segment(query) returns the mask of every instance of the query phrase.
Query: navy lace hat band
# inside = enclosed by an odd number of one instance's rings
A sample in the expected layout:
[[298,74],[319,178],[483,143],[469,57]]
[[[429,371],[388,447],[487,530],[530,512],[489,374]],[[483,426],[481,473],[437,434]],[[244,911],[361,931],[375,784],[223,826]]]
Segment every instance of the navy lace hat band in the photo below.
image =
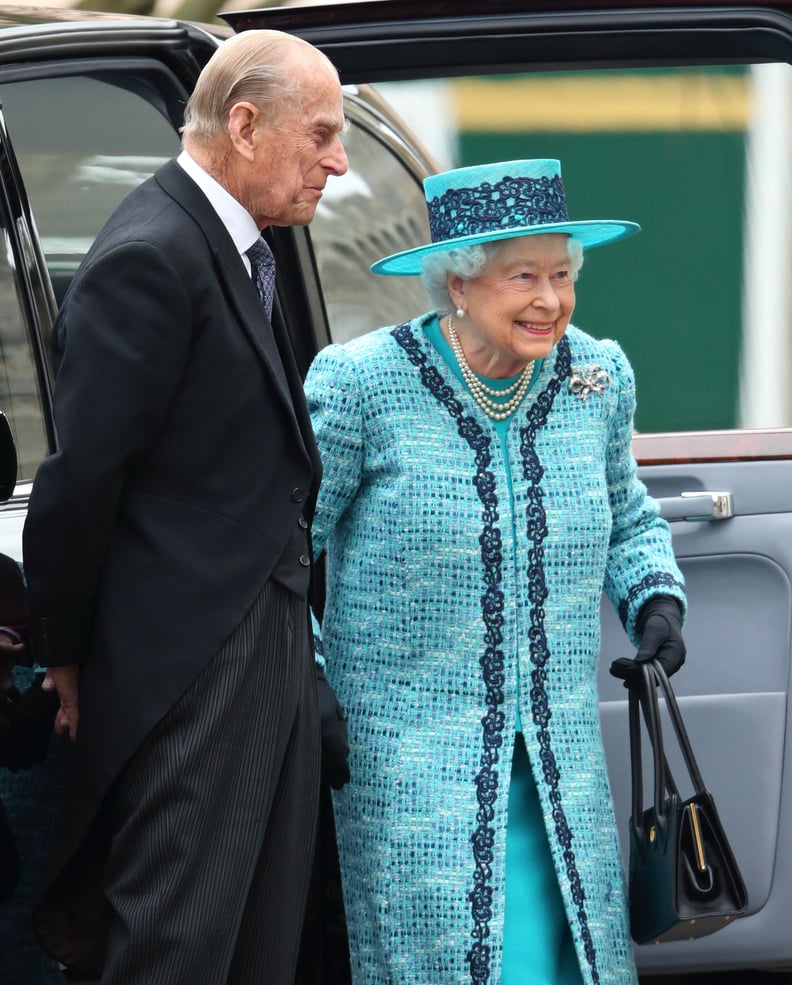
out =
[[518,178],[507,176],[495,183],[485,182],[473,188],[452,188],[427,203],[432,243],[449,240],[456,237],[488,233],[498,233],[506,229],[569,221],[564,190],[560,175],[552,177]]
[[423,259],[430,254],[468,245],[522,236],[556,232],[573,236],[588,248],[630,236],[641,228],[635,223],[622,220],[570,220],[560,170],[560,162],[554,159],[532,159],[474,166],[443,172],[427,177],[424,182],[431,243],[389,256],[375,263],[370,269],[378,274],[412,275],[421,274]]

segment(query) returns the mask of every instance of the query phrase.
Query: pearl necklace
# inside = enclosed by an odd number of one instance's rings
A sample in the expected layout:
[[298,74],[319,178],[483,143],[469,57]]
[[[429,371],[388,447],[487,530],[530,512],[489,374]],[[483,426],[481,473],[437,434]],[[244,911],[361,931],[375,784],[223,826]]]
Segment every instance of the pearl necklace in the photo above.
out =
[[[448,314],[448,327],[451,346],[464,379],[476,403],[491,419],[501,421],[509,417],[521,403],[529,386],[535,361],[531,360],[525,367],[516,381],[507,388],[501,390],[485,385],[472,370],[466,360],[455,326],[453,316]],[[491,399],[492,396],[504,396],[512,394],[506,402],[497,402]]]

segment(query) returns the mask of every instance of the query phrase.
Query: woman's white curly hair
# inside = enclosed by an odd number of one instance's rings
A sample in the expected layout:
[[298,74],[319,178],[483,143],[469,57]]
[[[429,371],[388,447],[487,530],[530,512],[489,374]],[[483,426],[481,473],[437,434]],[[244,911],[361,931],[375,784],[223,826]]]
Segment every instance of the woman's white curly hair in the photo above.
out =
[[[489,263],[508,240],[500,240],[467,246],[453,248],[449,250],[430,254],[423,259],[421,280],[433,306],[441,316],[456,308],[449,295],[447,282],[449,275],[460,276],[465,279],[473,279],[481,274]],[[581,243],[573,237],[567,237],[567,248],[571,274],[576,280],[583,263],[583,248]]]

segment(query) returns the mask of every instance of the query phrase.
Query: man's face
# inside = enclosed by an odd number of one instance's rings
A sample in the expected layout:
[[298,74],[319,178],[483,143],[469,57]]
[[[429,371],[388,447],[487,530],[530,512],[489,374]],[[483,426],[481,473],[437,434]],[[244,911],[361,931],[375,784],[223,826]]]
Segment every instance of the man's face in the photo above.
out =
[[245,169],[245,204],[260,228],[270,225],[280,226],[305,225],[312,220],[328,177],[345,173],[349,164],[340,137],[344,124],[341,88],[334,70],[321,58],[303,58],[294,67],[302,96],[273,123],[265,123],[261,116],[255,127],[254,158]]

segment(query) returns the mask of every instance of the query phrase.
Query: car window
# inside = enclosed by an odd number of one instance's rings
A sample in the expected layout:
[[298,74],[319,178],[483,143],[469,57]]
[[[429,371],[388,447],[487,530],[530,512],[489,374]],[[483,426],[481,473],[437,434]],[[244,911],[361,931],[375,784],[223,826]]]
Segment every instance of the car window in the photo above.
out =
[[395,324],[427,310],[431,306],[418,278],[382,277],[370,273],[369,266],[384,255],[426,242],[429,234],[422,185],[396,151],[359,122],[352,119],[344,138],[350,168],[343,178],[329,180],[310,229],[310,233],[322,287],[332,341],[342,342],[381,326]]
[[18,466],[17,476],[19,481],[31,480],[39,463],[47,453],[47,439],[34,356],[17,288],[16,272],[12,264],[13,255],[6,214],[2,212],[2,233],[5,247],[0,253],[0,408],[9,420],[17,448]]
[[[57,300],[60,301],[74,271],[104,222],[121,200],[179,149],[179,138],[172,125],[146,98],[104,80],[89,76],[72,76],[1,83],[0,99],[43,247]],[[131,73],[119,74],[119,80],[128,79]]]
[[[595,336],[618,338],[633,364],[638,384],[637,430],[647,432],[792,426],[792,394],[788,337],[792,316],[792,293],[788,272],[792,256],[792,169],[788,152],[792,115],[792,67],[781,64],[534,73],[382,84],[376,87],[445,167],[517,158],[550,157],[560,159],[572,218],[625,218],[640,222],[643,231],[633,239],[589,252],[581,274],[574,322]],[[405,223],[401,215],[380,254],[414,245],[408,237],[398,241]],[[369,222],[379,227],[379,210],[390,175],[378,186]],[[393,320],[411,313],[406,307]]]
[[[0,101],[7,129],[23,179],[58,304],[77,266],[104,222],[124,196],[178,150],[179,139],[170,122],[144,97],[95,77],[73,76],[0,83]],[[31,339],[18,282],[21,273],[13,266],[9,233],[0,263],[0,407],[9,418],[18,448],[18,481],[31,480],[48,449],[44,407]],[[117,77],[128,81],[129,71]]]

